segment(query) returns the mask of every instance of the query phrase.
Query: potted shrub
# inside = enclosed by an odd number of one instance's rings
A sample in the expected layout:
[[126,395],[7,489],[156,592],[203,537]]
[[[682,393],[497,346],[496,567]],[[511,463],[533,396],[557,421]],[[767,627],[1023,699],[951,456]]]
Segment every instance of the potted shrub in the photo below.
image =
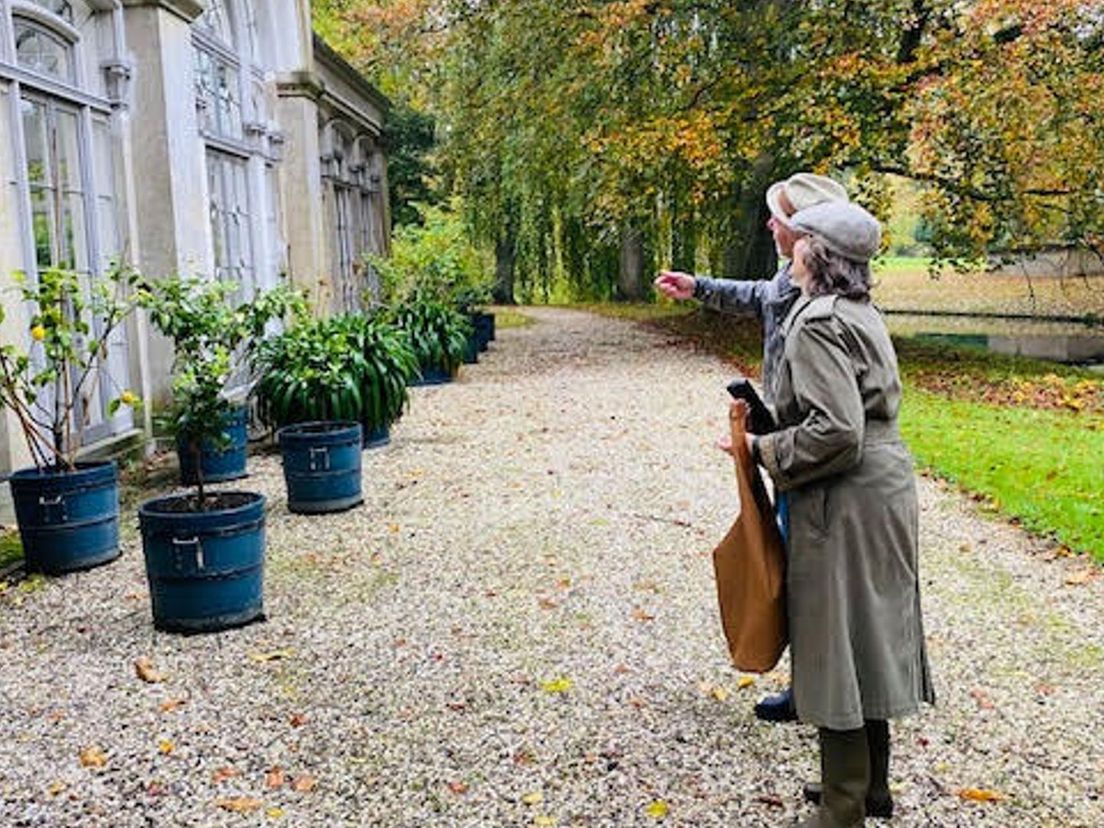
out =
[[416,288],[405,301],[393,310],[395,322],[406,332],[418,362],[421,378],[413,384],[437,384],[451,381],[463,359],[464,351],[472,329],[471,322],[449,303],[436,297],[428,290]]
[[188,632],[216,631],[263,618],[263,584],[265,497],[257,492],[206,490],[201,447],[224,448],[230,439],[225,426],[234,408],[226,393],[228,383],[246,369],[253,344],[262,334],[267,323],[302,304],[299,295],[280,288],[229,311],[225,300],[234,287],[224,283],[188,278],[173,278],[143,285],[142,305],[150,309],[154,324],[174,341],[172,424],[178,444],[194,457],[196,491],[152,499],[140,505],[139,518],[154,621],[158,629]]
[[[478,311],[477,306],[488,301],[491,286],[487,259],[473,244],[458,207],[455,203],[450,209],[421,205],[417,207],[421,222],[398,228],[393,237],[390,255],[386,257],[371,256],[369,262],[379,281],[379,299],[385,306],[394,307],[435,300],[450,306],[472,320],[475,337],[459,355],[461,362],[476,362],[478,350],[486,350],[486,343],[493,335],[489,316]],[[428,375],[436,381],[444,381],[439,367],[429,366]]]
[[404,334],[378,317],[351,314],[299,323],[281,335],[265,341],[259,349],[257,362],[260,375],[256,388],[260,417],[278,429],[290,510],[302,512],[327,512],[351,507],[361,502],[360,471],[360,447],[387,442],[389,425],[399,416],[407,399],[407,384],[418,368]]
[[[14,472],[10,481],[27,570],[55,574],[85,569],[111,561],[119,555],[117,471],[113,461],[77,462],[81,441],[81,421],[98,394],[109,396],[108,412],[114,415],[122,405],[136,406],[140,400],[131,390],[105,387],[103,366],[110,338],[135,306],[132,289],[138,273],[122,265],[113,265],[104,276],[84,285],[78,272],[61,268],[44,268],[33,281],[24,274],[18,276],[19,289],[30,310],[26,347],[11,344],[0,346],[0,404],[15,415],[36,465]],[[0,306],[0,323],[5,317]]]
[[[173,398],[168,417],[169,431],[175,436],[182,485],[200,485],[246,477],[247,441],[245,398],[250,388],[248,375],[253,346],[260,340],[269,321],[289,313],[305,313],[305,302],[300,295],[283,286],[260,295],[253,301],[233,306],[229,300],[238,287],[230,282],[180,276],[142,283],[142,303],[156,328],[174,343],[174,375]],[[198,405],[194,390],[207,390],[208,382],[219,386],[218,398],[210,406]],[[208,429],[213,417],[220,428]],[[198,399],[205,403],[209,400],[201,393]]]

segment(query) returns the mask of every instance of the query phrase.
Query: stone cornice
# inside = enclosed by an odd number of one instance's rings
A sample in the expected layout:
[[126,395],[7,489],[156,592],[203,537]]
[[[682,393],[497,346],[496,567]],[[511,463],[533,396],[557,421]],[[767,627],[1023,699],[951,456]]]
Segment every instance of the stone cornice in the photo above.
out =
[[377,89],[347,61],[327,44],[317,33],[313,33],[313,44],[316,62],[324,65],[347,83],[367,100],[380,109],[381,114],[385,114],[391,107],[391,101]]
[[308,98],[316,102],[320,101],[325,93],[325,85],[318,73],[307,70],[299,70],[280,74],[277,79],[277,95],[282,98],[290,98],[303,97]]
[[206,10],[206,4],[201,0],[122,0],[123,7],[145,7],[149,6],[161,8],[178,17],[190,24]]

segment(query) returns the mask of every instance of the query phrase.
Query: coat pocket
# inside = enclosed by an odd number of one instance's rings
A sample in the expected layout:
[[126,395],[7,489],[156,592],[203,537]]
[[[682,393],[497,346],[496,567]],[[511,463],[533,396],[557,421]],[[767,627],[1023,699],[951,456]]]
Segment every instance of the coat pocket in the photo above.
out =
[[828,487],[824,485],[814,484],[792,494],[790,523],[792,535],[796,538],[805,533],[821,539],[828,534]]

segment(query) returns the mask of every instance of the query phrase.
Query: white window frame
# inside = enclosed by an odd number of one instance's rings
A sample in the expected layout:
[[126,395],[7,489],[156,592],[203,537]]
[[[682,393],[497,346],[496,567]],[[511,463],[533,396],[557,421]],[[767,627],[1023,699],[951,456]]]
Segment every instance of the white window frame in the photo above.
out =
[[[88,266],[80,271],[88,281],[102,278],[108,265],[108,257],[122,253],[121,249],[110,251],[103,249],[100,207],[101,195],[97,187],[97,155],[94,140],[94,120],[101,119],[112,125],[119,101],[111,101],[90,88],[84,50],[96,47],[68,20],[38,3],[21,0],[0,0],[0,80],[7,82],[14,172],[22,240],[24,269],[30,278],[37,278],[39,268],[34,232],[23,108],[24,99],[45,104],[48,112],[57,109],[72,111],[76,116],[76,150],[80,172],[80,201],[83,212],[83,237],[80,241]],[[130,372],[126,331],[121,327],[114,330],[108,342],[108,352],[93,392],[99,405],[92,425],[78,424],[84,446],[134,428],[133,411],[124,405],[112,415],[107,408],[111,395],[130,386]],[[17,17],[45,30],[69,45],[73,71],[68,79],[40,73],[18,64],[14,32]],[[121,4],[115,0],[87,0],[83,3],[92,14],[110,14],[116,55],[101,55],[100,67],[125,64]],[[108,171],[115,211],[116,243],[123,217],[119,207],[124,197],[114,189],[118,182],[114,168]],[[93,320],[93,336],[99,336],[100,320]]]
[[[210,34],[199,18],[192,26],[192,44],[198,70],[198,55],[203,52],[212,59],[223,63],[235,72],[237,84],[238,122],[230,133],[205,130],[201,116],[199,137],[206,159],[211,151],[240,159],[246,166],[246,196],[245,213],[249,219],[247,228],[249,259],[243,269],[250,276],[239,284],[238,298],[246,300],[275,285],[280,275],[281,261],[275,253],[280,240],[274,238],[270,212],[279,210],[279,204],[272,205],[267,170],[279,162],[271,156],[272,144],[267,139],[274,131],[254,94],[255,88],[265,82],[264,68],[258,64],[260,47],[255,42],[255,17],[251,0],[225,0],[223,4],[232,41],[227,42]],[[209,262],[215,272],[215,240],[212,233],[209,239]],[[208,209],[213,209],[213,193],[207,192]],[[204,106],[197,93],[197,108]],[[277,229],[280,218],[277,212]]]

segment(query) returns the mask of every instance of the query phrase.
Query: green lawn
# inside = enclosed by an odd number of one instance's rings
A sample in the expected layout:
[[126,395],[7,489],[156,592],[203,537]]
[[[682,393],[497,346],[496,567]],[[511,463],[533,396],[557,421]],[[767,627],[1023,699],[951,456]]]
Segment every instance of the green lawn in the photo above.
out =
[[1104,562],[1104,419],[1089,420],[1072,412],[992,405],[949,398],[909,387],[900,417],[902,432],[919,465],[986,498],[997,512],[1019,520],[1027,529],[1050,536],[1073,549],[1090,552],[1099,561]]
[[9,531],[0,533],[0,570],[22,559],[23,555],[19,536],[16,531]]

